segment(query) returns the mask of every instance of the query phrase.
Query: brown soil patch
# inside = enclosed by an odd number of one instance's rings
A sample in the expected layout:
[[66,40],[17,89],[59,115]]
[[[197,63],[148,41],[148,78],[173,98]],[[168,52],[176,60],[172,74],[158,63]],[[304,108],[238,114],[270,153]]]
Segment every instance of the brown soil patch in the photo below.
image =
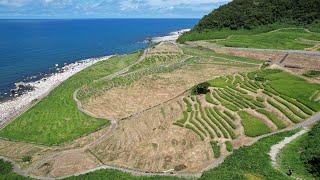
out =
[[[35,145],[21,142],[13,142],[5,140],[0,140],[0,155],[9,158],[14,161],[17,162],[22,169],[25,169],[32,165],[35,162],[42,158],[48,154],[52,151],[52,149]],[[29,163],[30,162],[23,162],[22,159],[25,156],[31,156],[33,160]]]
[[160,172],[172,169],[180,165],[184,165],[185,169],[181,171],[193,172],[197,172],[209,165],[212,160],[212,151],[209,143],[199,140],[201,139],[190,130],[173,125],[174,120],[181,117],[181,106],[175,101],[173,101],[168,104],[146,111],[138,115],[119,122],[119,126],[115,133],[111,137],[92,149],[93,153],[106,164],[112,164],[121,167],[127,167],[140,169],[145,171],[156,172]]
[[286,53],[280,52],[275,52],[261,51],[249,50],[245,50],[233,48],[222,48],[213,43],[212,43],[205,41],[196,41],[192,42],[189,42],[187,43],[193,46],[201,46],[212,50],[218,53],[227,54],[231,54],[229,55],[244,57],[257,59],[266,60],[271,60],[274,62],[276,62],[280,60],[285,54]]
[[114,88],[97,97],[92,98],[88,101],[83,103],[83,108],[92,113],[100,117],[120,119],[144,110],[177,96],[196,84],[213,78],[217,76],[225,75],[252,70],[255,68],[237,67],[237,63],[228,63],[235,65],[231,68],[222,64],[201,64],[189,65],[175,71],[175,72],[153,75],[145,77],[138,81],[134,82],[131,86]]

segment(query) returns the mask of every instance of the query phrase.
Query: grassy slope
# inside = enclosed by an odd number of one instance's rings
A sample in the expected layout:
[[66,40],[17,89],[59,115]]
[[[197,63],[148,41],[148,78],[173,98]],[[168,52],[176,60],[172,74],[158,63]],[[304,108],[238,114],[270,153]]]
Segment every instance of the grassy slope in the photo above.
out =
[[312,32],[308,32],[301,28],[297,27],[294,29],[284,29],[277,31],[273,31],[282,28],[294,28],[293,26],[279,25],[275,25],[263,26],[250,30],[246,30],[242,29],[238,30],[223,29],[219,30],[212,30],[205,32],[198,32],[194,31],[186,33],[177,40],[181,43],[185,43],[186,41],[209,40],[213,42],[224,46],[233,47],[253,48],[274,49],[288,49],[303,50],[303,49],[312,47],[315,45],[302,42],[299,38],[310,40],[320,41],[320,33],[319,26],[320,25],[316,24],[308,27]]
[[302,146],[302,143],[306,140],[307,136],[306,134],[305,134],[289,144],[283,149],[279,157],[279,161],[280,167],[283,172],[288,172],[289,168],[293,170],[293,175],[294,177],[298,177],[302,179],[313,179],[306,169],[301,159],[300,158],[300,154]]
[[45,98],[25,113],[20,116],[7,126],[0,132],[1,137],[14,140],[31,142],[48,145],[56,145],[71,140],[87,133],[95,131],[104,126],[109,124],[109,120],[96,119],[86,115],[79,111],[73,98],[74,91],[84,85],[88,84],[94,80],[111,74],[133,63],[138,57],[140,53],[135,53],[127,56],[116,57],[106,61],[100,62],[84,70],[73,76],[54,90]]
[[268,84],[274,89],[278,92],[282,94],[298,100],[302,102],[310,107],[316,111],[320,111],[320,103],[316,102],[310,100],[310,96],[320,89],[320,84],[317,84],[307,83],[307,81],[301,78],[288,73],[283,71],[275,70],[266,70],[262,71],[254,72],[260,77],[262,77],[268,80]]
[[230,156],[226,158],[224,162],[218,167],[212,170],[208,171],[204,173],[201,179],[212,179],[213,177],[216,179],[247,179],[247,177],[259,177],[263,179],[289,179],[288,177],[273,168],[270,161],[269,157],[267,153],[269,152],[272,145],[282,140],[286,137],[288,137],[294,134],[294,132],[285,132],[262,139],[253,145],[248,147],[242,147],[238,150],[234,150],[234,153]]
[[313,33],[307,32],[303,29],[283,29],[283,30],[253,35],[234,35],[225,40],[217,41],[215,42],[219,44],[230,47],[236,47],[253,48],[282,49],[286,49],[303,50],[303,49],[312,47],[315,45],[304,43],[296,39],[301,38],[311,40],[320,40],[320,33]]
[[256,117],[244,111],[238,113],[242,120],[241,122],[244,128],[245,134],[246,135],[250,137],[256,137],[261,135],[266,134],[271,132],[271,129],[259,119]]
[[269,25],[268,25],[257,27],[251,30],[243,29],[235,30],[225,29],[213,30],[203,31],[205,32],[191,31],[186,33],[179,37],[178,42],[183,43],[187,41],[209,40],[212,39],[225,39],[230,36],[233,35],[253,35],[257,34],[264,33],[281,28],[287,27],[291,27],[291,26],[279,24],[271,24]]

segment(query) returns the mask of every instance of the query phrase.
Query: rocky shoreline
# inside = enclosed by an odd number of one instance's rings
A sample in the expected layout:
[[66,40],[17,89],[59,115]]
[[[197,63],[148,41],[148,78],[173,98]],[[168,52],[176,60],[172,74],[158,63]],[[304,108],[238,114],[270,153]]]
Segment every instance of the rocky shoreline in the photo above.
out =
[[104,56],[97,58],[92,58],[75,62],[65,66],[61,68],[63,69],[59,73],[55,73],[48,77],[45,77],[37,81],[22,84],[18,84],[21,88],[26,86],[29,90],[19,96],[7,101],[0,103],[0,129],[9,121],[27,109],[34,102],[44,97],[51,91],[60,84],[75,74],[92,65],[100,61],[105,60],[112,56]]

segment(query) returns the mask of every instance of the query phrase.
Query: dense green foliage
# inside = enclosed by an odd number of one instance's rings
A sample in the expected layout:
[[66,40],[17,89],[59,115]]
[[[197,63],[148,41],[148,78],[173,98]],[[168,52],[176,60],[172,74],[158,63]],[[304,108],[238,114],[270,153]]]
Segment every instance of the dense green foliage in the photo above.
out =
[[76,103],[73,99],[73,94],[77,89],[90,83],[94,80],[104,77],[128,66],[138,59],[139,53],[135,53],[125,56],[118,56],[105,61],[102,61],[78,73],[67,80],[55,89],[46,97],[33,107],[16,119],[2,130],[0,132],[1,137],[15,140],[31,142],[48,145],[56,145],[76,138],[80,136],[97,130],[109,124],[109,120],[100,119],[96,119],[83,113],[78,110]]
[[246,135],[250,137],[256,137],[261,135],[266,134],[271,132],[271,129],[259,119],[256,117],[244,111],[242,111],[238,113],[241,118],[241,122],[244,128],[245,134]]
[[320,110],[320,103],[310,100],[310,98],[316,91],[320,89],[320,84],[310,83],[303,79],[297,76],[295,76],[286,72],[279,70],[265,69],[267,70],[257,71],[252,73],[257,77],[263,78],[267,80],[267,84],[274,90],[282,95],[288,96],[288,97],[296,99],[299,102],[305,105],[312,110],[316,112]]
[[320,178],[320,123],[316,124],[309,133],[306,139],[302,144],[303,145],[303,149],[301,154],[301,158],[303,162],[304,162],[307,169],[310,173],[319,178]]
[[220,145],[219,146],[218,142],[214,141],[211,141],[210,144],[211,144],[214,155],[215,158],[219,158],[221,156]]
[[197,85],[191,89],[191,94],[194,95],[207,94],[209,91],[209,89],[208,89],[210,85],[210,84],[206,82],[202,82],[204,83],[201,83]]
[[284,147],[284,148],[279,155],[278,160],[280,168],[284,173],[288,173],[291,169],[292,173],[292,176],[297,178],[304,179],[312,179],[312,175],[308,172],[306,167],[301,159],[301,153],[303,149],[303,143],[306,139],[308,135],[305,134]]
[[0,179],[7,180],[23,180],[30,179],[25,177],[15,174],[17,173],[15,173],[13,171],[13,167],[11,163],[3,161],[4,160],[0,159]]
[[304,76],[313,78],[314,77],[319,77],[320,75],[320,71],[318,70],[311,70],[303,74]]
[[226,158],[222,164],[216,168],[208,171],[204,173],[200,179],[234,179],[241,180],[248,179],[247,176],[261,177],[259,178],[268,180],[281,179],[289,179],[285,174],[280,172],[272,167],[269,156],[266,154],[270,151],[270,147],[275,144],[282,140],[286,137],[292,136],[295,132],[284,132],[278,134],[267,137],[260,140],[252,146],[244,146],[237,150],[234,150],[233,154]]
[[285,22],[290,24],[301,25],[312,24],[316,20],[320,18],[320,1],[316,0],[234,0],[227,4],[220,7],[202,18],[199,23],[195,26],[194,30],[198,31],[202,31],[210,29],[219,29],[223,28],[238,29],[251,29],[255,27],[268,24],[272,24],[278,22]]
[[225,143],[226,145],[226,149],[228,152],[232,152],[233,150],[233,146],[231,142],[232,141],[227,141]]
[[108,169],[104,170],[100,170],[83,175],[79,176],[71,177],[64,180],[102,180],[106,179],[115,180],[174,180],[181,179],[176,177],[157,176],[135,176],[128,173],[122,172],[117,170],[113,170]]

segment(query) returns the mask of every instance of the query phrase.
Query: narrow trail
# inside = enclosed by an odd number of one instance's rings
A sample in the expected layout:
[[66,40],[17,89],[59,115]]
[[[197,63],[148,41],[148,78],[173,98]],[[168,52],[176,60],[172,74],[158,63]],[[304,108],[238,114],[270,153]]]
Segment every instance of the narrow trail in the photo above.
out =
[[308,132],[307,129],[304,129],[302,130],[290,137],[285,138],[285,139],[277,144],[273,145],[270,150],[269,155],[271,159],[271,162],[274,168],[278,168],[279,166],[278,161],[277,163],[277,158],[279,154],[286,145],[287,145],[299,137]]

